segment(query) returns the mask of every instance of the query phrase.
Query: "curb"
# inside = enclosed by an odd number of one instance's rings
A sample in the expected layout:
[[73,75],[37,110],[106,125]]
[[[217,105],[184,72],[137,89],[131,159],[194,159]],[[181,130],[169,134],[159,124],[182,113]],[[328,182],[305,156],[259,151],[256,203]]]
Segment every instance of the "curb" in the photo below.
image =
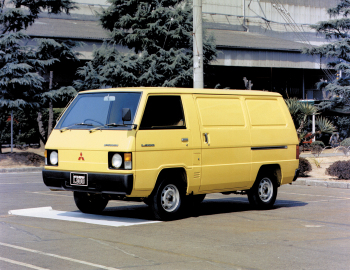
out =
[[312,179],[302,178],[298,178],[294,183],[293,181],[293,185],[300,185],[313,186],[317,186],[331,188],[350,189],[350,181],[335,182],[322,180],[323,179],[315,179],[317,178]]
[[13,173],[30,172],[40,172],[45,168],[43,167],[24,167],[22,168],[10,168],[0,169],[0,173]]

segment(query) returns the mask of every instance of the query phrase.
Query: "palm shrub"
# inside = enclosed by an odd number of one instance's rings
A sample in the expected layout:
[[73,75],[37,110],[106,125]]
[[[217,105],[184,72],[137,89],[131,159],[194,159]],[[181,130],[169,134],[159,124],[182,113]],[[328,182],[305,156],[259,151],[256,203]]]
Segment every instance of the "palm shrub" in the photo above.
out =
[[[314,115],[318,115],[319,113],[318,108],[312,104],[300,102],[297,98],[292,98],[284,100],[286,103],[292,117],[297,133],[299,141],[300,142],[303,140],[307,133],[307,129],[309,125],[308,117]],[[316,132],[311,137],[325,133],[330,133],[335,132],[336,128],[329,119],[319,116],[315,119],[315,124],[317,128]]]

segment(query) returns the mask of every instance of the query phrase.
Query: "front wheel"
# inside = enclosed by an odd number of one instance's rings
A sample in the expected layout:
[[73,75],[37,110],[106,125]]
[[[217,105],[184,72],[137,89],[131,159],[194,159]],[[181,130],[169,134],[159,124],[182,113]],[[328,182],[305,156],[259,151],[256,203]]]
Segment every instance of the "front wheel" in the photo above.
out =
[[150,205],[153,211],[156,218],[160,220],[172,220],[178,218],[181,214],[183,206],[185,192],[184,191],[184,185],[177,181],[170,179],[165,178],[157,188],[152,198]]
[[274,205],[277,195],[277,184],[274,178],[268,175],[263,175],[265,176],[259,177],[259,175],[257,180],[253,186],[248,192],[248,199],[251,205],[252,205],[257,208],[262,209],[269,209]]
[[104,198],[101,194],[88,193],[84,192],[80,192],[74,191],[74,200],[76,205],[81,212],[86,213],[97,214],[102,212],[105,208],[108,203],[108,200]]

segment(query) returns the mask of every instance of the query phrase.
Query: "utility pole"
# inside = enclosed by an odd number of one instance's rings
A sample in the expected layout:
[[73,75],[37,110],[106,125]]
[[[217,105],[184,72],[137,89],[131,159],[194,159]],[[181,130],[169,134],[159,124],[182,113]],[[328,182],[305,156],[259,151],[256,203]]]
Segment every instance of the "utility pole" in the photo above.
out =
[[193,3],[193,88],[204,88],[203,65],[203,45],[202,38],[203,34],[202,23],[202,0],[194,0]]

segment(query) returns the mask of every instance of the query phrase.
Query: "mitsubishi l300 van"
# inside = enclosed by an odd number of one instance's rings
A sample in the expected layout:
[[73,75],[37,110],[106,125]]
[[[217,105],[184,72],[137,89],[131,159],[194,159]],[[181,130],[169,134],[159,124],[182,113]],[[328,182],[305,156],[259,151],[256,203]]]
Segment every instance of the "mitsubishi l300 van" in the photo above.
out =
[[114,89],[90,90],[78,94],[59,120],[46,145],[45,156],[46,165],[43,174],[44,183],[52,190],[66,190],[73,191],[76,206],[84,213],[98,213],[104,210],[109,200],[141,200],[151,207],[156,218],[162,220],[170,220],[179,217],[185,209],[201,202],[207,193],[232,193],[247,194],[250,203],[255,207],[265,209],[272,207],[276,199],[278,186],[290,183],[297,178],[299,159],[298,140],[294,125],[287,107],[280,94],[270,92],[256,91],[162,88],[118,88]]

